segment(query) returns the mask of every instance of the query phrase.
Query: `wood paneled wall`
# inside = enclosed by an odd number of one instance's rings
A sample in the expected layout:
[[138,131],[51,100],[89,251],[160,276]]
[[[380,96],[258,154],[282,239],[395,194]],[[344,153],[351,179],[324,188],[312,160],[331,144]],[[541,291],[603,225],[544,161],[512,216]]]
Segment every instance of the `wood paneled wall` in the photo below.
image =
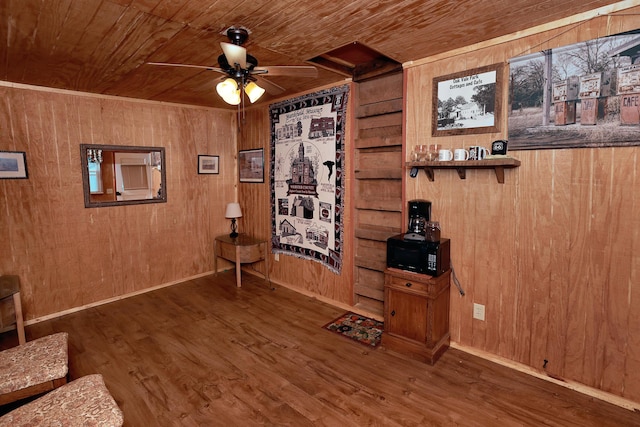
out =
[[[0,87],[0,150],[26,151],[29,178],[25,180],[0,180],[0,273],[20,275],[25,318],[30,320],[184,279],[211,271],[213,267],[212,236],[226,232],[229,224],[224,218],[225,203],[235,198],[235,163],[236,141],[235,113],[226,111],[120,99],[5,84]],[[79,147],[81,143],[166,147],[168,203],[98,208],[84,208]],[[220,155],[220,175],[197,175],[197,154]]]
[[[451,259],[466,295],[462,297],[452,285],[451,327],[452,340],[464,346],[524,364],[551,376],[580,383],[640,403],[640,310],[640,223],[637,213],[640,206],[640,194],[634,190],[640,183],[640,147],[512,151],[511,155],[521,160],[521,167],[505,171],[505,184],[498,184],[492,171],[468,169],[466,179],[461,181],[455,171],[435,170],[435,182],[429,182],[423,173],[413,180],[405,173],[406,197],[432,200],[432,217],[440,222],[443,236],[451,239]],[[451,149],[479,144],[488,147],[494,139],[507,139],[507,124],[503,121],[501,133],[431,138],[432,78],[501,62],[522,54],[570,44],[600,36],[637,29],[639,9],[625,11],[625,16],[596,18],[568,28],[557,28],[499,44],[488,44],[437,58],[427,58],[422,64],[406,68],[407,95],[406,154],[418,143],[438,142]],[[486,321],[473,320],[473,302],[486,305]],[[503,117],[507,117],[507,93],[505,89]]]
[[[26,318],[33,319],[209,272],[212,267],[212,236],[228,232],[229,221],[224,218],[225,204],[237,198],[243,209],[239,230],[270,240],[271,224],[269,173],[270,130],[268,105],[250,108],[237,128],[235,112],[186,107],[0,85],[0,150],[27,151],[29,180],[0,180],[0,272],[21,275]],[[505,184],[498,184],[490,170],[468,170],[466,180],[460,180],[454,171],[436,171],[435,181],[430,183],[422,173],[414,179],[404,176],[404,199],[423,198],[433,201],[433,218],[440,221],[443,235],[452,239],[452,261],[466,294],[462,296],[452,287],[451,325],[452,340],[458,344],[521,363],[556,377],[578,382],[640,403],[640,313],[633,307],[640,303],[640,221],[637,217],[640,151],[637,147],[591,149],[516,151],[510,153],[521,160],[523,166],[505,172]],[[431,81],[435,77],[504,61],[513,56],[637,28],[637,7],[618,17],[600,17],[572,27],[552,29],[499,44],[488,43],[406,66],[405,153],[417,144],[431,141]],[[79,143],[163,146],[167,149],[168,204],[159,204],[87,209],[83,206]],[[281,254],[277,262],[270,253],[270,279],[303,292],[348,305],[353,303],[353,242],[346,240],[342,275],[337,275],[316,263]],[[265,149],[265,183],[237,184],[237,149]],[[508,137],[505,123],[500,133],[438,138],[437,142],[453,148],[491,142]],[[345,210],[351,213],[353,184],[352,121],[347,133]],[[220,175],[197,175],[197,154],[220,155]],[[486,321],[472,320],[473,302],[486,305]],[[346,216],[344,236],[353,235],[351,217]],[[255,268],[264,273],[264,262]],[[503,118],[507,107],[505,90]]]
[[[269,106],[255,107],[246,111],[246,119],[239,129],[238,150],[264,148],[265,162],[265,176],[264,183],[240,183],[238,193],[243,215],[239,224],[240,230],[270,240],[271,236],[271,206],[269,176],[270,166],[270,136],[271,132],[269,116]],[[303,293],[317,296],[340,304],[353,305],[353,243],[350,239],[343,242],[343,262],[341,274],[335,274],[317,262],[304,260],[288,255],[279,254],[279,261],[275,261],[274,254],[270,253],[270,279],[275,282],[295,289]],[[353,124],[352,89],[348,101],[349,105],[344,164],[345,190],[344,203],[345,215],[343,236],[351,236],[353,232],[350,212],[352,208],[353,162],[351,145]],[[264,264],[255,266],[259,272],[264,273]]]

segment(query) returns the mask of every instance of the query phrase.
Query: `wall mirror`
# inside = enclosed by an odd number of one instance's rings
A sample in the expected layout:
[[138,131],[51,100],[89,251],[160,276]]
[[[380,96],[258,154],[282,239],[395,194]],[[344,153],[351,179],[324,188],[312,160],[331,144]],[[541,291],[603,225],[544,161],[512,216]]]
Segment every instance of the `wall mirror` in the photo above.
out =
[[144,147],[82,144],[80,145],[85,208],[151,203],[163,203],[167,202],[165,155],[165,147]]

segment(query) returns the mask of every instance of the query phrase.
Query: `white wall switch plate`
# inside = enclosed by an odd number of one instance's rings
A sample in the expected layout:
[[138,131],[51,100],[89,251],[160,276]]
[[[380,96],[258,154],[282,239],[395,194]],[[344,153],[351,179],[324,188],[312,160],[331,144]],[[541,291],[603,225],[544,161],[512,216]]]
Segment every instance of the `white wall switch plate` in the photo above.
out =
[[485,319],[485,306],[481,304],[474,303],[473,306],[473,318],[479,320],[484,321]]

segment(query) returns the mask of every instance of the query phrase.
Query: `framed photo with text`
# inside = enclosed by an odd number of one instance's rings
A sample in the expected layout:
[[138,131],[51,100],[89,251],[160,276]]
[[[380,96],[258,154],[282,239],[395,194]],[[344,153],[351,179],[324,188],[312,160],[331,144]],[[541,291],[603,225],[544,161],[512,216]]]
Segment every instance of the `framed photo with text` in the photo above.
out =
[[239,182],[259,183],[264,182],[264,149],[253,149],[251,150],[240,150],[238,156]]
[[205,155],[198,155],[198,174],[219,174],[219,156]]
[[26,152],[8,151],[0,151],[0,179],[27,179],[28,177],[26,161]]
[[496,64],[439,77],[433,79],[432,136],[444,136],[499,132],[500,128],[502,105],[502,88],[503,64]]

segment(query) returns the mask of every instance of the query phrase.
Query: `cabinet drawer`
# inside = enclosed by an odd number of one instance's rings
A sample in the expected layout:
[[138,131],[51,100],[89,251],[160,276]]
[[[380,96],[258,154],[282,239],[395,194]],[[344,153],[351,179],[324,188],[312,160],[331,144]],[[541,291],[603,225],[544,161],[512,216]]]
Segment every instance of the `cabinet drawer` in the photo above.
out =
[[389,276],[388,284],[387,285],[393,288],[400,290],[409,290],[422,293],[429,293],[429,284],[417,281],[393,276]]
[[449,288],[450,276],[450,270],[437,277],[427,275],[387,268],[385,271],[385,286],[400,290],[422,294],[434,299],[442,292]]

